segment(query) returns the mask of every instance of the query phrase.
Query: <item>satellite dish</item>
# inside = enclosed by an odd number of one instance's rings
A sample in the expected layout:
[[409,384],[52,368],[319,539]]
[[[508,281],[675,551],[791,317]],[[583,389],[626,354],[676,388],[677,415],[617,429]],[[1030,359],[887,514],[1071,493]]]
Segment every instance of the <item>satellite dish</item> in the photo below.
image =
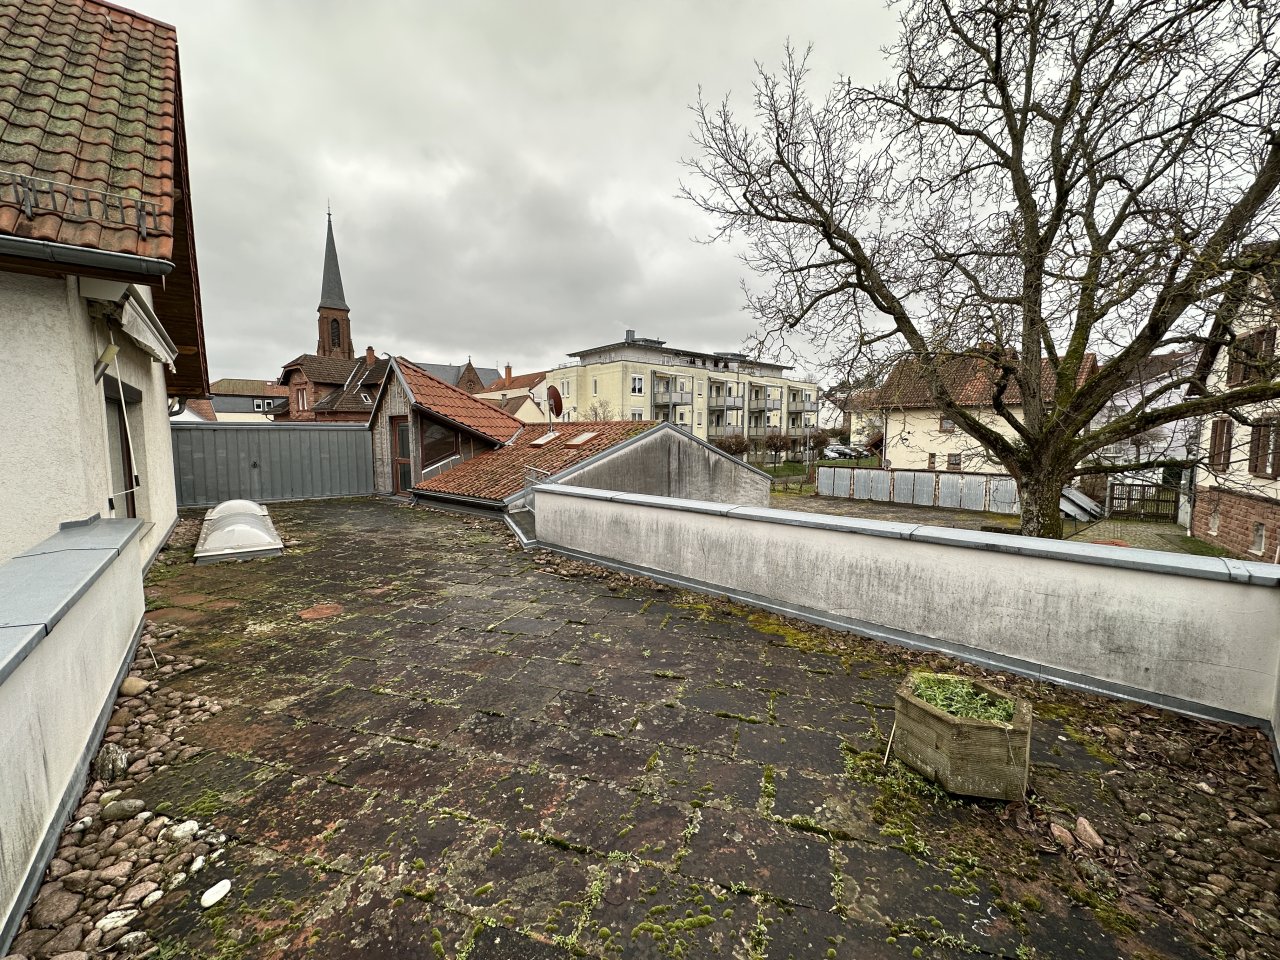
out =
[[557,388],[553,386],[549,386],[547,392],[547,400],[550,412],[555,417],[560,417],[563,412],[563,403],[561,395]]

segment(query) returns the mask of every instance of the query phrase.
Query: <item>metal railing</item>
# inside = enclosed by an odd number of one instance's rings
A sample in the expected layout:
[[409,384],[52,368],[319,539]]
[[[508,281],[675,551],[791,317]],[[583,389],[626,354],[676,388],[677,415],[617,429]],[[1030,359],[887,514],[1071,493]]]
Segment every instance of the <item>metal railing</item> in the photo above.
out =
[[741,410],[743,406],[744,398],[740,396],[709,395],[707,402],[709,409],[716,409]]
[[818,408],[818,403],[814,401],[797,400],[788,400],[788,410],[794,412],[804,412],[808,413],[817,412]]
[[653,404],[658,405],[692,405],[693,392],[687,391],[655,391],[653,395]]
[[776,411],[781,409],[782,403],[780,399],[770,398],[751,398],[749,401],[748,409],[752,411]]

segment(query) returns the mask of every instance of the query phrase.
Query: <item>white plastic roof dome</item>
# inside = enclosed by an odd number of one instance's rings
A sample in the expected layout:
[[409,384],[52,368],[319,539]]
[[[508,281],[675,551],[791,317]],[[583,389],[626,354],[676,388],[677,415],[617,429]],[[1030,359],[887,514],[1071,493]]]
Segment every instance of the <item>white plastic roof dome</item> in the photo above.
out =
[[250,500],[233,500],[223,502],[207,512],[194,555],[197,565],[225,560],[281,555],[283,551],[282,541],[276,532],[265,507]]

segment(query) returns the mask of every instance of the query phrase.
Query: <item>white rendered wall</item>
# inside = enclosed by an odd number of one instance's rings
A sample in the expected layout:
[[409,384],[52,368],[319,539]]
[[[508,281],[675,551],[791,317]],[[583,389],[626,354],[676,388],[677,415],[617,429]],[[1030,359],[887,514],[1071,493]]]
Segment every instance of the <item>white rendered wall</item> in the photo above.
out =
[[[987,654],[1049,676],[1070,674],[1185,709],[1189,705],[1280,723],[1280,591],[1273,566],[955,530],[674,501],[548,486],[537,488],[537,538],[542,545],[662,573],[803,612],[819,612],[837,620],[981,658]],[[1253,583],[1208,578],[1230,574]],[[1019,549],[1045,552],[1048,556],[1018,555]],[[1123,564],[1148,564],[1154,569],[1134,569]]]
[[105,704],[113,696],[116,681],[144,612],[140,573],[143,562],[142,543],[136,536],[79,600],[0,685],[0,771],[0,826],[6,834],[0,848],[0,920],[10,915],[43,838],[55,821],[66,814],[61,805]]
[[[108,342],[106,327],[90,320],[75,279],[51,279],[0,272],[0,318],[8,375],[0,378],[0,486],[7,496],[0,512],[0,563],[51,536],[62,522],[95,515],[124,516],[107,508],[110,489],[103,384],[93,382],[93,363]],[[145,534],[142,557],[150,557],[177,517],[164,369],[116,329],[120,378],[143,394],[142,403],[129,406],[136,470],[143,482],[136,501],[138,517],[156,524]]]

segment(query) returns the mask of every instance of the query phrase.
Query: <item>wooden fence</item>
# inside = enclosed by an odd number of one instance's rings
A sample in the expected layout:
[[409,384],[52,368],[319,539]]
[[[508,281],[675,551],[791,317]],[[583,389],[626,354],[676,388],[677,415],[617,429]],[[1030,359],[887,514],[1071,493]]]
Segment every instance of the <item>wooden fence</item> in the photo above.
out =
[[1150,483],[1112,483],[1109,488],[1108,515],[1135,518],[1175,521],[1177,515],[1179,494],[1176,488]]

